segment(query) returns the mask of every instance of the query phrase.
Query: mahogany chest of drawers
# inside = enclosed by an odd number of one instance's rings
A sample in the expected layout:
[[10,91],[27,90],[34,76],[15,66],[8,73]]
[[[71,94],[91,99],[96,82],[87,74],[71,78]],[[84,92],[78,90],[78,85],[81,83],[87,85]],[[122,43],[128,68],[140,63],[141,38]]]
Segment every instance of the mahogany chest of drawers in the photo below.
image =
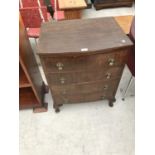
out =
[[58,113],[60,106],[66,103],[76,103],[94,101],[106,99],[110,100],[108,105],[113,106],[113,102],[115,101],[115,96],[119,82],[120,81],[123,69],[128,57],[132,43],[117,24],[113,18],[98,18],[94,19],[72,20],[52,23],[43,23],[41,29],[41,34],[38,45],[38,51],[48,84],[52,94],[53,100],[54,101],[53,106]]

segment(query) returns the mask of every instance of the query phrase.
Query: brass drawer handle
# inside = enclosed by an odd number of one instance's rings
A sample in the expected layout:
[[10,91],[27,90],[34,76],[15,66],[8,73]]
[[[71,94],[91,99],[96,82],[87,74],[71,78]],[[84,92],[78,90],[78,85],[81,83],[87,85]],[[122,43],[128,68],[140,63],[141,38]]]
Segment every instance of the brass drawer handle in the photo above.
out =
[[64,65],[60,62],[59,61],[56,65],[58,69],[58,70],[62,70]]
[[60,78],[60,83],[63,84],[65,83],[65,78],[61,77],[63,78]]
[[110,58],[109,61],[109,66],[113,66],[115,62],[116,61],[112,58]]
[[108,85],[105,85],[104,88],[104,90],[107,90],[108,89]]
[[106,79],[110,79],[111,77],[111,73],[107,73],[106,75]]

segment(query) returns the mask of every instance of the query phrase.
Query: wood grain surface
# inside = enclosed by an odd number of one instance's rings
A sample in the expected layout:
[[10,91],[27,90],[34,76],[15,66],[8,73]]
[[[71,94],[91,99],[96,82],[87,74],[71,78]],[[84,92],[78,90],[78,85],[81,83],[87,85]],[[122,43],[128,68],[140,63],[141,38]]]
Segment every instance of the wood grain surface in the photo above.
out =
[[52,94],[53,100],[53,106],[56,112],[60,111],[59,107],[63,104],[68,103],[73,103],[93,101],[105,99],[109,99],[109,106],[113,106],[113,102],[115,101],[115,96],[125,63],[127,62],[130,49],[133,45],[133,44],[127,35],[123,31],[118,24],[113,18],[95,18],[97,19],[92,19],[74,20],[64,21],[53,23],[46,23],[42,25],[41,30],[41,36],[39,40],[38,53],[41,59],[41,63],[43,67],[44,72]]
[[19,108],[22,109],[30,108],[34,108],[38,107],[43,109],[45,112],[44,103],[44,93],[45,95],[44,85],[39,69],[32,49],[30,44],[29,39],[27,35],[26,30],[23,23],[21,16],[18,17],[20,17],[19,22],[19,77]]
[[130,40],[118,25],[118,24],[111,16],[107,18],[85,19],[64,21],[52,23],[48,22],[47,23],[43,23],[41,29],[41,33],[38,45],[38,52],[39,54],[62,53],[86,53],[94,51],[102,51],[106,49],[111,49],[123,47],[127,47],[132,45],[132,43]]
[[126,7],[131,7],[133,3],[134,0],[94,0],[94,6],[96,10],[99,10],[105,8],[119,7],[128,6]]
[[86,0],[58,0],[59,6],[59,8],[64,10],[65,9],[73,9],[86,8],[87,6],[86,2],[84,1]]

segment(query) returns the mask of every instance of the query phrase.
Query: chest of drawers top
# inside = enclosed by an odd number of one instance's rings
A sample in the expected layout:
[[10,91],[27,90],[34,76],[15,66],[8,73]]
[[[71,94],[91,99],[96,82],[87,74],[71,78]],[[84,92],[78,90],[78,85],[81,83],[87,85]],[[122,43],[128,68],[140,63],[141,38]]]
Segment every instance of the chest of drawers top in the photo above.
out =
[[44,23],[42,24],[41,28],[41,32],[38,45],[38,55],[55,54],[68,54],[66,53],[73,54],[79,54],[97,52],[106,52],[109,50],[132,46],[132,42],[130,40],[124,33],[117,23],[116,22],[112,17],[107,17],[109,18],[102,18],[86,19],[63,21],[51,23],[50,22]]

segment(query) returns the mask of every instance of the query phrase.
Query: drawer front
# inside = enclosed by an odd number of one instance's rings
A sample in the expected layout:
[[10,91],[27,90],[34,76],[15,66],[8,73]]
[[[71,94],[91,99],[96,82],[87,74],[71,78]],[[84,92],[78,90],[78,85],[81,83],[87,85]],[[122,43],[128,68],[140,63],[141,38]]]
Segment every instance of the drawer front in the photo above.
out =
[[91,82],[100,80],[109,81],[120,77],[122,73],[123,67],[115,67],[111,68],[107,68],[103,69],[104,68],[98,68],[95,70],[86,72],[82,71],[77,72],[73,72],[55,73],[49,73],[45,76],[47,76],[48,83],[53,86],[56,85],[62,85],[75,84],[80,83]]
[[94,93],[79,94],[69,95],[65,95],[65,96],[60,94],[54,95],[53,94],[53,99],[55,104],[67,104],[78,103],[89,102],[101,100],[108,99],[113,97],[112,94],[106,94],[102,92],[96,92]]
[[99,54],[86,55],[78,56],[67,56],[57,57],[47,56],[41,57],[44,69],[45,69],[46,73],[60,72],[73,71],[86,71],[94,69],[103,67],[104,68],[117,66],[124,65],[124,64],[126,61],[128,52],[124,51],[119,51],[115,52],[110,52]]
[[113,93],[117,88],[119,81],[119,79],[118,79],[111,81],[107,82],[103,81],[94,82],[83,84],[76,84],[60,86],[54,86],[50,87],[52,91],[53,94],[55,94],[67,95],[78,94],[90,93],[99,92],[104,92]]

